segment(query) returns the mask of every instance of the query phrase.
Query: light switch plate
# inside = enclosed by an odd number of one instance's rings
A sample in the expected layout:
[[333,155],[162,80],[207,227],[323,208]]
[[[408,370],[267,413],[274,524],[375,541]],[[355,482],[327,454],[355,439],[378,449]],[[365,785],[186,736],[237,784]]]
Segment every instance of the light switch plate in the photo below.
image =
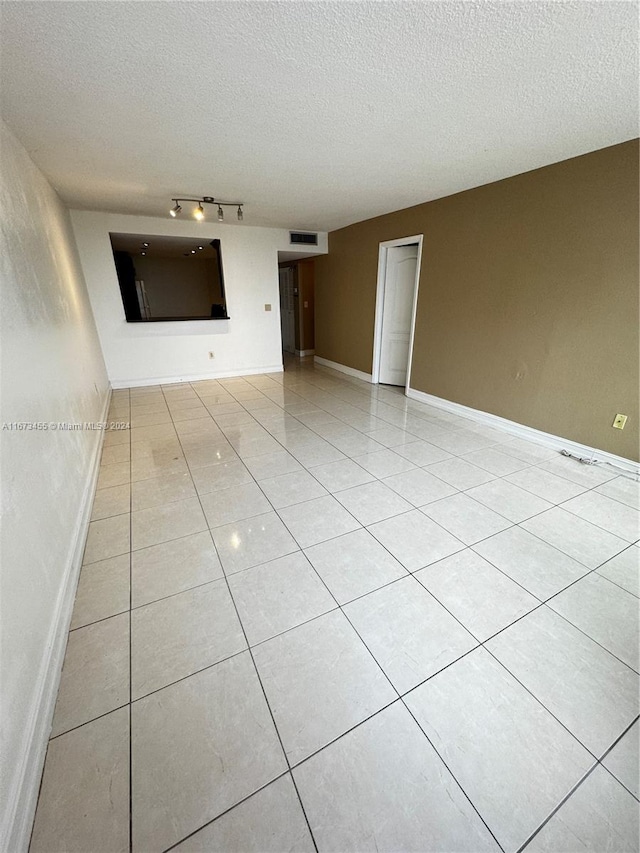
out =
[[266,304],[264,305],[264,309],[266,312],[270,312],[272,309],[272,308],[271,304]]

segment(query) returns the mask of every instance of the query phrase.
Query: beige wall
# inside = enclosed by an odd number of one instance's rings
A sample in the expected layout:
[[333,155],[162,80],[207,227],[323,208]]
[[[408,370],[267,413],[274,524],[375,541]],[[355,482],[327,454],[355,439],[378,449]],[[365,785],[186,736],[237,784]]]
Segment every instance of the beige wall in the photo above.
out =
[[[416,389],[632,459],[638,459],[638,139],[479,188],[350,226],[329,234],[329,255],[316,260],[316,354],[371,373],[378,249],[378,242],[423,233],[424,241],[411,384]],[[629,415],[624,432],[610,428],[616,411]]]
[[160,257],[134,257],[136,279],[145,281],[147,295],[152,317],[210,316],[212,303],[221,301],[217,263],[212,259]]
[[299,341],[297,341],[297,349],[304,351],[314,349],[315,344],[314,311],[314,283],[315,273],[313,260],[304,260],[297,263],[298,275],[297,283],[298,287],[298,309]]

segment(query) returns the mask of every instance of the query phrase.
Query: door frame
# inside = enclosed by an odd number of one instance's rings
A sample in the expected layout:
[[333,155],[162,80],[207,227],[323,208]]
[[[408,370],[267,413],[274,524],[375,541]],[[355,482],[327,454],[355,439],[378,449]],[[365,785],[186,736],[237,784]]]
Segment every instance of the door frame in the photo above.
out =
[[418,243],[418,250],[411,320],[407,369],[407,378],[405,388],[405,394],[409,386],[413,352],[417,303],[421,265],[423,238],[423,234],[380,242],[379,248],[374,333],[372,372],[371,384],[379,384],[380,368],[382,345],[382,336],[388,250],[395,247],[399,247]]

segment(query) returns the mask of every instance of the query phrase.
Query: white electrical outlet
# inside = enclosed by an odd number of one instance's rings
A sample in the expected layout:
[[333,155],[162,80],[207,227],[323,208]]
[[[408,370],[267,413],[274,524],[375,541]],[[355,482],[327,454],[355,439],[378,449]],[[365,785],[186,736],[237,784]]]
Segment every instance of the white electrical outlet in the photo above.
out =
[[208,354],[209,359],[214,359],[214,353],[213,351],[209,351]]

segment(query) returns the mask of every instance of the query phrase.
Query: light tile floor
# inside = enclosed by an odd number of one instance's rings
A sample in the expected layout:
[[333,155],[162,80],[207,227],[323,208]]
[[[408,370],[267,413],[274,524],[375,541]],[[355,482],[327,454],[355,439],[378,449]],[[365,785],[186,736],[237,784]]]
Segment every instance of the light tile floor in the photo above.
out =
[[639,484],[608,465],[586,466],[539,445],[407,399],[399,389],[373,386],[303,362],[292,362],[283,374],[114,391],[109,418],[131,424],[131,429],[108,431],[31,843],[32,853],[202,851],[273,853],[312,851],[417,851],[425,853],[496,851],[638,851],[638,648]]

